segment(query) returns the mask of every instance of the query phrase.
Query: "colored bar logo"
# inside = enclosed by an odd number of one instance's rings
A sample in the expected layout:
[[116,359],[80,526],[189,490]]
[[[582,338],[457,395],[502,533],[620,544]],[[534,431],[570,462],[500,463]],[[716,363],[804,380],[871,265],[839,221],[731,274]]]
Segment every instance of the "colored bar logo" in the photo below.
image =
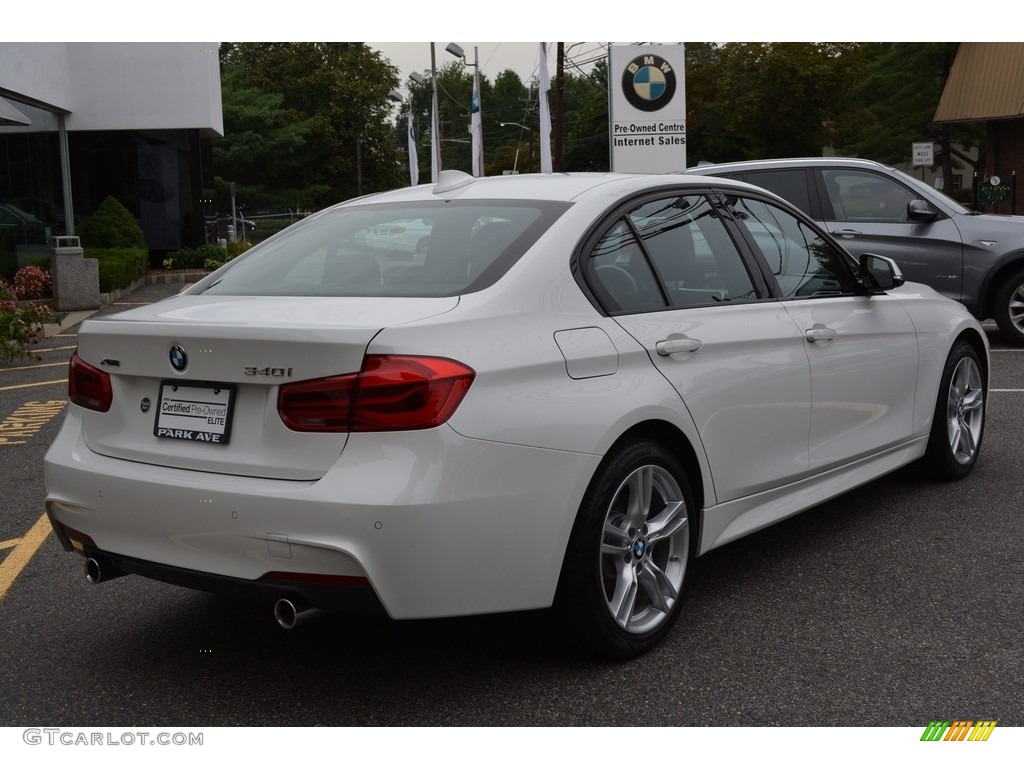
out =
[[998,721],[985,721],[930,721],[921,737],[920,741],[987,741]]

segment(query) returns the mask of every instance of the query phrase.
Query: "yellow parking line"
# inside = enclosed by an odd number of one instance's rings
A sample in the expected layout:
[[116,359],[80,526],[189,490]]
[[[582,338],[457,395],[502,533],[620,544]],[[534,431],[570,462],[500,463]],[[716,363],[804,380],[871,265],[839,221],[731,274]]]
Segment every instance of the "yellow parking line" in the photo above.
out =
[[15,580],[36,553],[52,530],[47,514],[43,514],[36,522],[31,529],[17,544],[14,548],[0,564],[0,600],[2,600]]
[[4,391],[27,388],[39,386],[46,386],[67,383],[67,378],[57,380],[27,384],[4,386],[6,387],[0,387],[0,391]]
[[19,543],[20,539],[11,539],[6,541],[0,541],[0,550],[8,549],[13,547]]

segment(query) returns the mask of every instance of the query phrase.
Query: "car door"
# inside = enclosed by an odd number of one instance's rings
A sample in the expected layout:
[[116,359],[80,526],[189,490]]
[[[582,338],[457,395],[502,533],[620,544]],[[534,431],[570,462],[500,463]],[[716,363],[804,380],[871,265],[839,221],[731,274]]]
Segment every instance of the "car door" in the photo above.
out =
[[768,297],[764,277],[751,269],[726,229],[720,211],[705,194],[666,194],[635,204],[620,214],[586,256],[584,270],[586,280],[607,312],[646,349],[652,362],[677,391],[698,428],[712,473],[719,503],[799,479],[808,473],[808,436],[811,392],[809,366],[802,338],[783,305]]
[[875,253],[891,258],[897,262],[907,280],[926,284],[953,300],[962,300],[964,250],[960,232],[953,220],[936,210],[937,218],[930,221],[911,221],[908,216],[908,202],[921,198],[916,192],[890,176],[868,170],[840,168],[824,168],[817,171],[822,190],[822,219],[826,229],[856,256],[866,252]]
[[750,197],[730,198],[732,216],[761,252],[784,305],[802,337],[811,372],[813,409],[811,414],[809,458],[811,472],[824,471],[902,444],[912,435],[914,398],[918,373],[918,349],[915,328],[898,297],[859,293],[849,257],[806,221],[779,205]]

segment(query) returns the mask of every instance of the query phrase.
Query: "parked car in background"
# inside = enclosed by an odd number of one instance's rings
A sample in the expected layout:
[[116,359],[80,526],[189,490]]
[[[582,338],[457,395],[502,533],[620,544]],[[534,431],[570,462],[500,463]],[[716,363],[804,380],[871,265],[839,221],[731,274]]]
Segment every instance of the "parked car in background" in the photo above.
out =
[[[769,192],[737,181],[684,175],[554,174],[478,178],[445,170],[437,183],[359,198],[311,216],[252,248],[172,299],[83,322],[70,367],[67,418],[45,457],[46,511],[64,548],[84,554],[88,579],[95,583],[129,573],[269,602],[279,623],[290,628],[311,609],[375,610],[401,620],[547,608],[574,646],[621,658],[644,652],[665,636],[679,615],[694,558],[912,462],[947,481],[968,475],[981,452],[989,371],[987,336],[962,305],[903,279],[892,261],[879,256],[852,257],[799,210]],[[420,259],[396,260],[355,237],[398,220],[431,221],[430,245]]]
[[429,242],[432,225],[431,219],[403,217],[400,211],[396,211],[397,219],[375,223],[353,234],[353,243],[397,258],[411,259],[418,254],[425,254]]
[[685,170],[686,174],[710,175],[738,179],[776,192],[819,222],[855,255],[868,252],[884,255],[896,261],[907,280],[927,284],[944,295],[962,302],[978,319],[994,318],[1007,342],[1024,346],[1024,217],[973,212],[921,181],[892,167],[862,159],[825,157],[821,158],[782,159],[702,165]]

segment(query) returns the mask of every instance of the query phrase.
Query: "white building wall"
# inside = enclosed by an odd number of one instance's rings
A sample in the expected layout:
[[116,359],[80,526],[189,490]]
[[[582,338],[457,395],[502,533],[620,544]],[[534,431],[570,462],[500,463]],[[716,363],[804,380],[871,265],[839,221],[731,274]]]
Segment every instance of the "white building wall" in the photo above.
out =
[[103,130],[194,129],[223,136],[223,123],[217,43],[89,43],[0,43],[0,91],[68,113],[66,127],[70,131]]

